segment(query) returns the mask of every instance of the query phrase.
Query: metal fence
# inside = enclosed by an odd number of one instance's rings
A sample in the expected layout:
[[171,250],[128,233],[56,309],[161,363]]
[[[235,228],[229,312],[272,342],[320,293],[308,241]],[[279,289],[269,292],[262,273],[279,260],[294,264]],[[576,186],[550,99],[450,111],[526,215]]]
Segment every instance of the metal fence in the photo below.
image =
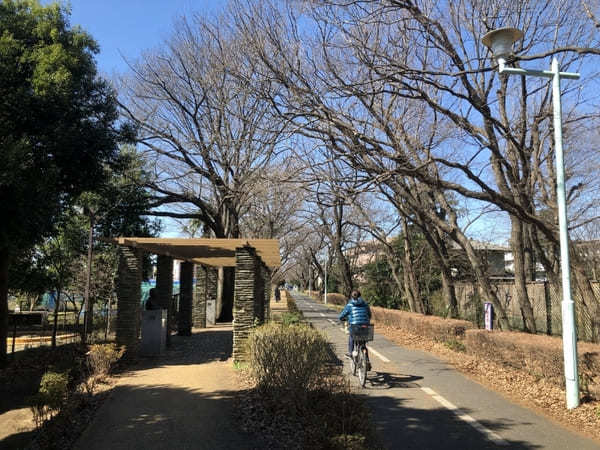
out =
[[[9,324],[7,344],[7,353],[12,353],[32,348],[44,346],[51,346],[52,341],[54,312],[38,311],[31,312],[9,313]],[[59,311],[56,344],[61,345],[80,342],[83,324],[83,318],[80,319],[78,324],[73,321],[73,312],[65,313]],[[116,311],[114,308],[109,315],[107,310],[100,310],[94,321],[94,328],[88,337],[88,342],[103,341],[112,337],[114,333],[116,320]]]
[[[533,308],[534,318],[538,332],[554,335],[562,335],[562,315],[561,310],[562,292],[555,290],[549,282],[545,281],[527,282],[527,290]],[[483,326],[483,303],[489,300],[480,295],[477,285],[470,283],[457,283],[455,286],[460,317]],[[524,321],[515,286],[513,281],[507,282],[497,282],[493,284],[499,300],[506,312],[511,329],[520,330],[524,329]],[[591,318],[590,309],[585,306],[577,290],[573,289],[572,297],[575,303],[578,339],[586,341],[591,341],[598,338],[594,329],[599,318]],[[600,283],[592,281],[592,286],[597,297],[600,298]]]

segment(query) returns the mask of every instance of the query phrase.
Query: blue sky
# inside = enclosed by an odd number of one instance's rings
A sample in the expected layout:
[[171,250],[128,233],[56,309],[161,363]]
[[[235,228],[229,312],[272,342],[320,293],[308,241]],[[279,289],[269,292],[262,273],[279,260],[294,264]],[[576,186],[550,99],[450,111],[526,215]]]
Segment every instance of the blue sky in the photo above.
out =
[[[100,74],[110,80],[115,74],[128,71],[126,60],[134,61],[146,50],[161,44],[171,33],[175,19],[183,15],[188,16],[198,12],[205,15],[218,14],[227,4],[227,0],[69,0],[61,0],[60,3],[71,5],[71,26],[79,25],[95,39],[100,46],[100,52],[96,57]],[[469,234],[482,240],[504,241],[506,237],[498,229],[495,236],[481,236],[489,231],[489,226],[480,226],[488,224],[488,220],[479,220],[470,227]],[[161,235],[171,237],[179,234],[179,226],[172,220],[162,219],[164,229]],[[51,3],[55,0],[40,0],[44,4]]]
[[[143,51],[161,44],[171,33],[175,19],[183,15],[188,16],[197,12],[207,15],[217,13],[226,6],[226,1],[213,0],[72,0],[70,2],[60,1],[61,4],[69,4],[71,8],[71,26],[79,25],[95,39],[100,46],[100,52],[96,57],[99,72],[103,77],[111,79],[113,75],[128,71],[126,60],[136,60]],[[160,236],[171,237],[179,235],[179,227],[173,220],[162,218],[163,228]],[[42,0],[42,4],[51,4],[53,0]]]
[[[72,5],[71,25],[79,25],[93,36],[100,46],[100,53],[97,57],[98,68],[101,73],[109,78],[115,72],[122,72],[127,70],[127,66],[122,56],[133,59],[137,58],[143,50],[151,48],[161,43],[171,32],[174,19],[179,16],[201,11],[204,15],[214,13],[225,7],[226,1],[212,0],[73,0],[59,3]],[[53,2],[44,0],[45,5]]]

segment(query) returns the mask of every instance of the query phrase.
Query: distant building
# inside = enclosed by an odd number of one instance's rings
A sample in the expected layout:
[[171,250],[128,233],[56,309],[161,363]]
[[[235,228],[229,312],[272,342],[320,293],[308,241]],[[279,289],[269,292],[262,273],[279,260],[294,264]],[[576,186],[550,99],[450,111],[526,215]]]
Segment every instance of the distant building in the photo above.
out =
[[[506,246],[480,241],[471,239],[470,242],[476,253],[483,256],[483,260],[486,264],[486,270],[489,277],[500,278],[511,277],[511,275],[507,273],[506,255],[510,253],[510,248]],[[465,259],[466,257],[462,248],[456,243],[451,241],[449,250],[456,257],[460,257],[462,254]],[[455,276],[459,275],[460,270],[457,268],[453,271]]]
[[[483,256],[487,272],[489,277],[498,278],[512,278],[511,272],[506,269],[511,260],[507,260],[507,255],[511,255],[509,247],[492,243],[475,240],[470,240],[475,252]],[[358,243],[357,245],[347,250],[347,254],[351,259],[352,264],[359,269],[369,264],[374,262],[378,259],[386,256],[382,243],[377,240],[370,240]],[[461,247],[453,241],[449,243],[449,250],[451,258],[456,262],[456,266],[452,270],[453,275],[460,278],[470,267],[465,254]]]

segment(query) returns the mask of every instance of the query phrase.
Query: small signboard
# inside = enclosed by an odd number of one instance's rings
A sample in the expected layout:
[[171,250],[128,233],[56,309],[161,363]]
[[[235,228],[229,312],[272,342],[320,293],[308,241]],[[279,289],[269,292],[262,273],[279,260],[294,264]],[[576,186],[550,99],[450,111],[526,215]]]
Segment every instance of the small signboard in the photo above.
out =
[[492,330],[493,328],[493,318],[494,313],[493,308],[493,304],[489,302],[485,302],[484,305],[484,319],[485,329],[488,330]]
[[25,312],[17,312],[9,313],[8,318],[9,326],[13,326],[42,325],[48,313],[45,311],[27,311]]

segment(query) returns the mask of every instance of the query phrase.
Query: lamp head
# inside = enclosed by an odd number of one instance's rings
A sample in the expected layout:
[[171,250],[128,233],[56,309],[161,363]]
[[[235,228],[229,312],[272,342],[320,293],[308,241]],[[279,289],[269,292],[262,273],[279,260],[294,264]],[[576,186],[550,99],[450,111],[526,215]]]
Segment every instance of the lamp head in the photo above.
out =
[[512,47],[515,42],[523,37],[523,32],[515,28],[507,27],[493,30],[484,35],[482,39],[483,44],[491,50],[494,58],[496,59],[505,58],[512,54]]

